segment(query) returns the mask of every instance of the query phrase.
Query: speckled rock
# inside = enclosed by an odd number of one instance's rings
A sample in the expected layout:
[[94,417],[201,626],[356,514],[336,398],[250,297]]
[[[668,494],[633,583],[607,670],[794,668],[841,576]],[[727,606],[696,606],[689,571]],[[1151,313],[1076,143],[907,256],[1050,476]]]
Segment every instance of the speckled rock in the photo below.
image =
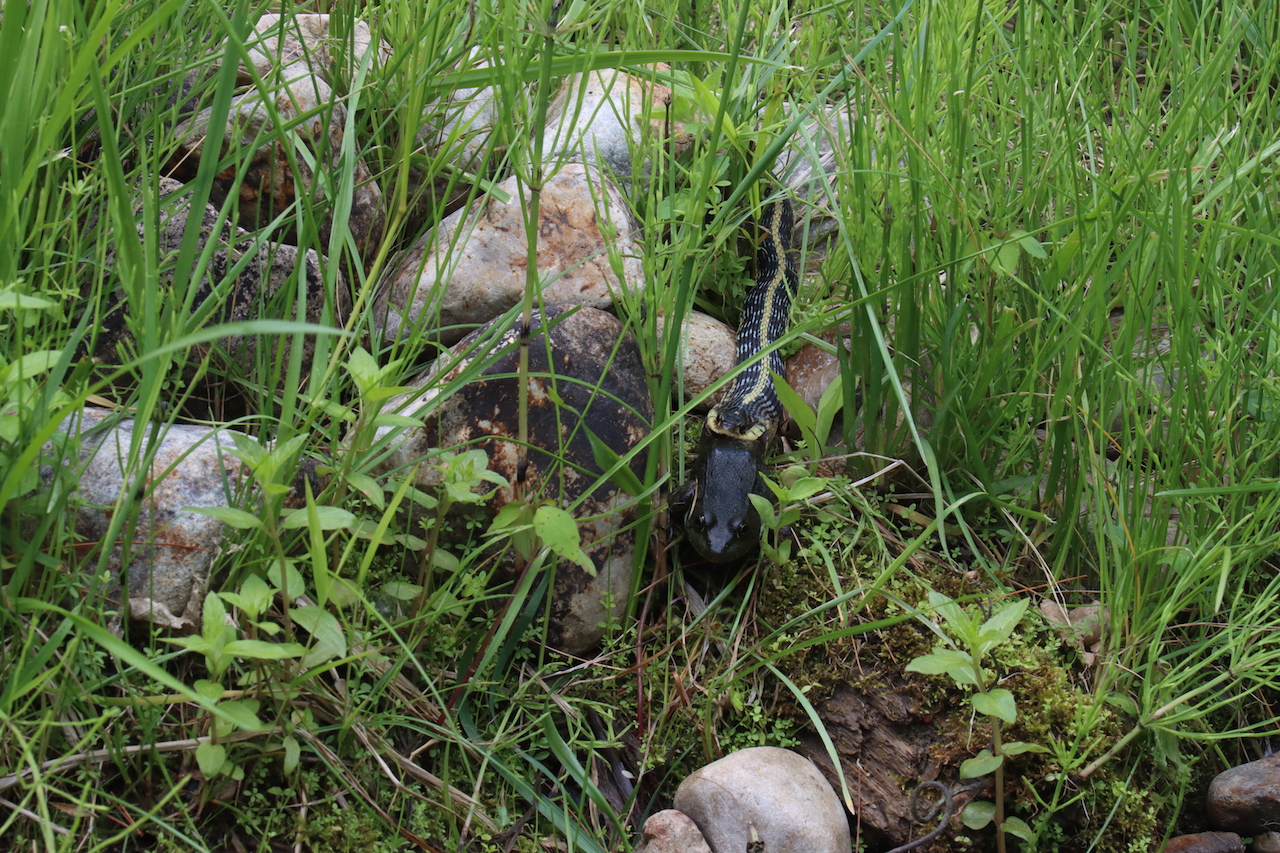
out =
[[1244,847],[1241,837],[1235,833],[1215,832],[1204,832],[1170,838],[1161,849],[1161,853],[1244,853]]
[[[681,371],[676,377],[682,381],[678,387],[672,385],[679,404],[680,393],[686,400],[698,397],[736,366],[737,359],[735,330],[726,324],[700,312],[694,311],[687,316],[682,331]],[[731,384],[725,384],[717,393],[708,397],[694,407],[694,411],[705,412],[728,393]],[[659,341],[664,333],[665,317],[660,316],[657,321]]]
[[1211,784],[1207,796],[1206,809],[1210,825],[1220,830],[1237,832],[1247,836],[1280,827],[1280,755],[1266,757],[1227,770],[1217,776]]
[[[528,241],[514,177],[498,185],[511,199],[505,203],[492,196],[472,209],[451,214],[401,256],[374,300],[374,316],[387,340],[403,339],[415,328],[432,339],[451,344],[477,326],[503,314],[522,299],[526,283]],[[541,192],[537,257],[544,301],[604,308],[612,304],[612,293],[619,288],[638,290],[644,282],[639,246],[633,236],[627,205],[617,187],[595,169],[571,163],[548,179]],[[622,278],[614,271],[613,260],[618,262]]]
[[[254,32],[260,38],[249,54],[262,86],[233,99],[226,128],[210,129],[211,109],[179,124],[175,134],[181,142],[167,165],[166,174],[185,182],[194,179],[206,139],[215,138],[223,150],[232,147],[247,153],[250,161],[244,182],[236,185],[237,168],[224,170],[215,177],[211,198],[220,205],[234,191],[238,200],[240,223],[255,230],[264,227],[293,206],[300,194],[317,204],[331,204],[335,181],[340,180],[348,168],[342,152],[346,110],[335,97],[331,83],[336,39],[329,38],[326,16],[302,16],[306,22],[267,14]],[[380,239],[384,223],[381,191],[364,162],[358,158],[349,167],[353,195],[348,224],[358,250],[363,254]],[[309,148],[325,177],[320,181],[304,158],[293,155],[294,139]],[[295,219],[288,215],[279,226],[274,238],[296,243]],[[320,221],[320,242],[327,246],[333,225],[331,213]],[[369,50],[367,41],[362,48],[357,39],[354,50]],[[277,134],[276,116],[282,124],[283,134]]]
[[672,809],[658,812],[649,817],[643,826],[640,839],[634,848],[634,853],[710,853],[710,848],[694,821],[682,812]]
[[[192,304],[195,311],[207,310],[210,297],[219,301],[205,325],[259,319],[292,319],[341,327],[350,309],[350,294],[341,271],[332,271],[336,281],[332,291],[326,287],[319,256],[311,249],[301,255],[295,246],[270,244],[256,245],[251,235],[224,222],[219,228],[216,208],[206,204],[200,225],[201,247],[216,243]],[[159,188],[163,196],[158,233],[160,287],[167,292],[173,284],[176,272],[174,264],[188,222],[190,194],[173,179],[161,179]],[[124,362],[135,348],[126,294],[118,291],[95,334],[90,350],[96,358],[108,363]],[[221,338],[217,344],[232,362],[248,372],[258,355],[259,338],[234,335]],[[294,303],[295,290],[278,293],[301,263],[306,284],[307,302],[300,311]],[[271,338],[271,351],[264,355],[280,364],[287,363],[291,336]],[[303,372],[308,372],[315,348],[314,335],[303,337]],[[193,365],[202,359],[210,345],[204,345],[193,352]],[[114,249],[106,257],[107,266],[115,265]],[[243,261],[243,265],[231,280],[227,276]],[[139,222],[138,233],[142,235],[145,227]],[[141,203],[134,210],[141,217]]]
[[[211,568],[223,549],[224,522],[194,510],[203,507],[233,507],[256,511],[257,493],[248,470],[231,452],[238,432],[195,425],[143,425],[152,437],[138,438],[133,420],[111,410],[88,407],[59,426],[79,455],[61,463],[76,468],[75,527],[87,571],[97,571],[100,550],[120,501],[138,507],[135,526],[122,528],[106,559],[106,570],[118,580],[124,568],[129,618],[184,632],[199,630]],[[288,509],[303,506],[306,482],[317,495],[325,486],[325,478],[317,476],[314,459],[300,464],[284,504]],[[141,460],[154,448],[149,464],[127,472],[126,463],[136,440]],[[53,470],[46,466],[41,473],[46,483],[52,479]]]
[[[672,90],[666,86],[613,69],[603,69],[570,77],[548,109],[543,145],[544,158],[607,167],[624,185],[634,178],[648,176],[652,164],[647,159],[634,168],[631,152],[666,136],[668,132],[668,108],[672,99]],[[670,123],[672,156],[677,156],[691,144],[692,137],[679,121]]]
[[848,853],[851,846],[849,828],[842,805],[824,777],[810,761],[789,750],[772,747],[756,747],[737,751],[694,772],[677,789],[673,806],[694,820],[714,853],[740,853],[747,850],[753,826],[767,853]]
[[172,629],[198,630],[211,564],[219,551],[225,525],[220,520],[192,511],[192,507],[243,506],[250,477],[241,462],[226,452],[235,447],[232,431],[177,424],[161,430],[153,459],[142,476],[134,475],[126,481],[122,461],[128,458],[134,435],[134,422],[105,410],[90,408],[61,426],[64,432],[80,435],[82,468],[78,480],[75,527],[93,570],[97,564],[97,545],[108,533],[116,504],[121,497],[140,506],[135,529],[122,531],[128,545],[118,544],[111,549],[105,568],[117,578],[127,561],[127,591],[130,616]]
[[[442,155],[460,169],[470,171],[479,166],[485,152],[491,145],[491,139],[500,117],[499,100],[502,94],[498,87],[460,88],[452,91],[446,99],[431,105],[425,110],[424,123],[416,137],[422,152],[434,157]],[[457,71],[459,72],[488,68],[491,64],[476,49]]]
[[[597,483],[601,471],[588,436],[592,433],[620,457],[646,438],[653,414],[645,374],[635,342],[611,314],[586,307],[570,313],[562,306],[547,306],[552,320],[549,357],[542,315],[534,314],[529,352],[530,389],[526,481],[529,492],[549,497],[567,508],[585,496],[575,511],[583,549],[596,568],[595,576],[568,560],[558,564],[552,593],[550,642],[570,654],[584,654],[599,643],[607,623],[625,611],[633,569],[635,506],[613,482]],[[389,401],[383,409],[423,419],[424,428],[403,430],[382,428],[373,445],[377,471],[406,470],[417,465],[417,484],[429,489],[440,484],[440,474],[431,463],[441,448],[481,448],[489,456],[489,468],[513,483],[518,475],[518,372],[519,347],[516,328],[496,321],[460,342],[428,372],[408,383],[420,391]],[[485,510],[491,515],[514,498],[511,487],[499,488]],[[644,458],[638,454],[630,466],[636,477],[643,477]],[[462,382],[455,392],[446,395],[441,389]]]

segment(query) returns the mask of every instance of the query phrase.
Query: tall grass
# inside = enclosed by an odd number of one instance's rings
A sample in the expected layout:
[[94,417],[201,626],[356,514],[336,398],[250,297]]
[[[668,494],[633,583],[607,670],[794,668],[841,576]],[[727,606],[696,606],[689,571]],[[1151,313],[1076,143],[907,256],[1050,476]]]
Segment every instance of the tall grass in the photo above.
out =
[[[254,363],[235,381],[249,412],[236,424],[282,455],[256,472],[273,483],[304,454],[323,457],[338,476],[311,500],[306,525],[239,531],[216,567],[215,592],[239,593],[251,576],[317,601],[291,636],[308,647],[305,666],[246,657],[232,662],[225,697],[200,693],[209,666],[148,632],[107,633],[106,547],[134,522],[126,499],[104,544],[73,541],[74,469],[48,463],[77,451],[57,427],[87,399],[107,397],[158,433],[184,416],[192,347],[232,332],[302,336],[302,326],[275,320],[211,330],[190,309],[208,259],[193,225],[162,289],[157,180],[176,147],[177,110],[165,97],[193,72],[194,95],[219,126],[239,90],[235,72],[261,5],[44,1],[6,6],[1,24],[0,199],[0,551],[1,589],[0,836],[31,849],[223,849],[248,837],[330,849],[408,844],[494,846],[553,835],[588,852],[624,845],[626,819],[660,807],[680,773],[733,745],[788,742],[798,725],[824,725],[811,698],[849,675],[799,664],[805,651],[896,624],[873,601],[973,573],[972,591],[1102,599],[1111,612],[1102,664],[1085,673],[1073,725],[1054,745],[1060,776],[1015,805],[1067,849],[1127,844],[1123,828],[1102,821],[1082,840],[1054,835],[1059,815],[1084,796],[1074,784],[1146,777],[1155,761],[1216,763],[1238,754],[1219,745],[1274,728],[1266,703],[1276,685],[1274,549],[1276,488],[1276,81],[1280,16],[1269,3],[1084,3],[712,4],[675,0],[597,4],[385,3],[331,8],[344,34],[359,15],[395,50],[386,66],[345,59],[335,86],[347,109],[344,146],[323,193],[255,234],[266,241],[286,225],[325,257],[326,287],[350,281],[355,310],[341,333],[317,336],[317,362]],[[434,352],[424,335],[386,346],[373,334],[372,292],[406,247],[460,195],[468,204],[511,172],[536,189],[554,164],[524,130],[540,122],[561,78],[590,68],[628,66],[675,89],[671,115],[695,132],[694,148],[675,159],[656,135],[638,140],[631,204],[645,246],[646,291],[620,304],[654,380],[655,419],[642,501],[685,477],[686,450],[698,427],[674,380],[679,323],[655,324],[701,308],[734,323],[747,273],[739,238],[769,186],[774,157],[810,119],[824,116],[840,133],[823,187],[841,230],[816,279],[806,283],[788,348],[829,326],[844,326],[845,437],[862,433],[867,453],[910,460],[922,485],[853,494],[816,447],[790,456],[831,479],[836,501],[804,508],[795,561],[699,601],[655,519],[645,522],[634,612],[590,668],[556,658],[538,644],[545,578],[530,572],[516,588],[496,586],[496,566],[481,549],[426,558],[437,582],[423,601],[398,596],[420,567],[389,545],[428,537],[403,523],[405,506],[430,507],[405,472],[374,478],[376,405]],[[416,133],[448,91],[495,86],[500,120],[480,164],[459,169],[449,151],[417,151]],[[384,191],[389,225],[380,244],[358,257],[346,220],[357,158],[369,163]],[[117,369],[79,360],[118,291],[129,303],[138,355]],[[219,174],[241,167],[242,152],[208,149],[189,188],[199,211]],[[202,771],[210,735],[223,739],[242,779]],[[624,763],[647,771],[631,798],[612,778]],[[125,456],[129,471],[144,471],[154,446],[138,441]],[[788,589],[771,573],[812,567],[815,576]],[[286,121],[262,140],[298,153]],[[231,381],[233,368],[213,357],[195,372]],[[260,733],[241,716],[240,694],[256,700]],[[1170,801],[1148,831],[1157,838],[1178,814]],[[767,602],[790,594],[796,606],[780,615]],[[879,470],[859,455],[849,478]],[[654,563],[674,573],[649,590]]]

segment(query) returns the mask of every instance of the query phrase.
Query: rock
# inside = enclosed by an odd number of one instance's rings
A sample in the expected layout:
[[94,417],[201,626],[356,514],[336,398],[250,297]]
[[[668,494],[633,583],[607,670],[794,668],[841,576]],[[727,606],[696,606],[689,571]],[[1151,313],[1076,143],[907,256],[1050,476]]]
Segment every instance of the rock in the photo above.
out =
[[[212,241],[215,245],[192,302],[194,312],[209,311],[206,325],[261,319],[292,319],[342,328],[352,303],[342,272],[334,271],[336,285],[331,295],[326,287],[319,257],[313,249],[300,255],[297,247],[264,243],[256,246],[252,235],[225,222],[218,226],[218,208],[206,204],[200,226],[198,252]],[[191,194],[173,179],[160,179],[162,198],[158,238],[161,292],[172,292],[177,274],[174,265],[188,222]],[[116,292],[114,305],[106,312],[89,349],[97,359],[117,364],[130,358],[135,348],[127,294]],[[218,345],[233,363],[248,374],[257,359],[261,338],[232,335],[219,339]],[[270,350],[262,356],[271,363],[287,365],[291,336],[270,338]],[[300,311],[294,303],[296,293],[289,279],[301,262],[306,283],[307,302]],[[315,349],[315,337],[303,337],[302,374],[308,373]],[[192,356],[193,369],[208,352],[209,344],[198,347]],[[105,257],[108,267],[116,263],[113,250]],[[138,223],[139,237],[146,233],[143,224]],[[227,275],[243,262],[233,279]],[[141,217],[143,207],[140,203],[134,210]],[[216,307],[208,304],[210,298],[218,300]]]
[[[379,41],[378,50],[369,56],[373,46],[373,35],[368,25],[356,19],[348,32],[339,32],[349,21],[343,16],[332,18],[326,14],[297,14],[284,17],[278,14],[263,14],[246,41],[249,62],[259,77],[266,78],[277,68],[289,66],[297,62],[305,63],[329,83],[349,78],[368,60],[373,71],[392,61],[393,53],[385,41]],[[239,83],[250,86],[252,79],[242,66]]]
[[[225,169],[215,177],[210,197],[219,205],[234,193],[238,199],[239,223],[257,231],[294,207],[300,193],[309,204],[331,204],[348,169],[353,193],[348,224],[358,250],[362,255],[381,238],[384,222],[380,189],[361,158],[347,164],[342,151],[346,108],[335,99],[329,79],[333,40],[315,34],[329,29],[314,21],[293,28],[297,18],[282,24],[277,16],[267,15],[260,40],[250,55],[263,87],[233,98],[226,128],[210,128],[211,108],[180,124],[175,133],[181,141],[167,165],[165,174],[183,181],[194,179],[206,139],[215,138],[223,152],[235,148],[250,159],[243,183],[236,183],[240,167]],[[291,214],[282,221],[274,238],[297,243],[296,219]],[[293,149],[298,142],[310,150],[322,172],[322,179]],[[320,242],[327,246],[333,225],[331,211],[319,222]],[[280,27],[289,28],[289,34],[280,39]],[[302,16],[311,20],[327,16]],[[283,126],[276,128],[277,116]]]
[[[454,212],[403,254],[374,301],[374,316],[388,342],[405,338],[415,329],[447,344],[459,340],[468,330],[504,313],[522,300],[526,284],[528,241],[515,177],[498,186],[512,197],[508,203],[491,196],[471,210]],[[618,287],[635,292],[645,283],[638,244],[632,235],[628,208],[618,189],[595,169],[570,163],[548,179],[541,192],[537,260],[544,302],[608,308]],[[611,256],[620,264],[621,280],[613,267]]]
[[1218,775],[1211,783],[1207,797],[1206,809],[1210,825],[1220,830],[1237,832],[1245,836],[1251,836],[1280,825],[1280,755],[1267,757],[1229,769]]
[[[666,137],[672,93],[671,88],[613,69],[603,69],[584,73],[568,79],[554,101],[548,107],[543,146],[544,162],[558,160],[607,167],[625,187],[634,177],[648,177],[652,163],[647,159],[636,167],[632,160],[631,150],[644,150],[649,141]],[[673,158],[689,147],[693,138],[680,122],[672,122],[670,143]],[[670,70],[666,65],[660,65],[657,70]]]
[[[500,104],[501,90],[495,86],[456,89],[442,102],[430,106],[425,110],[424,124],[416,136],[421,151],[435,158],[441,156],[462,170],[471,171],[477,168],[483,160],[483,154],[492,147],[492,138],[501,116]],[[476,70],[490,67],[491,63],[480,55],[478,49],[473,49],[469,58],[458,71]]]
[[1101,649],[1101,637],[1110,619],[1109,610],[1098,601],[1066,610],[1050,599],[1043,599],[1039,606],[1041,612],[1062,640],[1075,646],[1082,654],[1082,658],[1086,666],[1092,665]]
[[[629,596],[633,565],[635,508],[629,497],[611,482],[596,484],[601,471],[588,436],[592,433],[620,457],[646,438],[653,413],[645,373],[635,342],[616,318],[605,312],[584,307],[569,314],[565,306],[548,306],[547,314],[553,321],[549,362],[542,315],[534,315],[529,353],[530,393],[526,487],[530,493],[551,497],[566,509],[585,496],[575,511],[583,549],[598,571],[594,577],[574,562],[560,562],[552,594],[550,642],[569,654],[584,654],[598,644],[607,622],[623,614]],[[440,471],[430,464],[441,448],[482,448],[489,457],[489,469],[514,483],[518,472],[518,372],[519,347],[516,328],[495,321],[455,346],[432,369],[409,383],[420,391],[389,401],[384,409],[424,419],[424,427],[400,432],[381,428],[373,446],[388,448],[376,463],[376,471],[417,468],[417,483],[427,489],[440,485]],[[486,509],[491,516],[514,498],[511,487],[499,488]],[[644,477],[644,457],[638,454],[629,466],[636,477]],[[454,393],[443,395],[442,387],[465,381]]]
[[98,545],[108,533],[115,507],[121,497],[140,506],[135,528],[119,531],[129,546],[112,546],[105,569],[118,578],[126,559],[129,616],[175,630],[199,630],[211,563],[220,551],[224,523],[190,508],[243,506],[250,475],[240,461],[226,452],[235,446],[232,431],[176,424],[160,430],[154,456],[144,475],[125,478],[124,464],[134,440],[134,422],[128,418],[115,419],[109,410],[88,408],[79,416],[69,419],[60,429],[81,439],[81,471],[77,482],[75,529],[89,558],[88,567],[96,570]]
[[813,343],[806,343],[796,353],[786,360],[785,367],[786,380],[793,390],[816,412],[823,395],[831,384],[841,373],[839,361],[835,354]]
[[809,271],[815,271],[825,257],[840,225],[836,180],[836,173],[841,167],[849,168],[847,152],[851,149],[850,139],[858,118],[845,109],[828,109],[800,126],[788,141],[775,162],[774,171],[795,200],[796,221],[793,233],[792,247],[800,251],[802,266]]
[[[682,330],[681,373],[676,378],[684,380],[678,385],[673,382],[673,391],[678,398],[682,391],[685,400],[698,397],[735,367],[737,359],[735,330],[726,324],[700,312],[694,311],[687,316]],[[726,384],[715,394],[708,397],[694,407],[694,411],[705,412],[728,393],[731,384]],[[663,340],[665,317],[659,316],[657,322],[658,340]]]
[[694,821],[682,812],[670,808],[650,816],[643,826],[640,840],[634,848],[634,853],[711,853],[710,848]]
[[673,806],[693,819],[714,853],[740,853],[747,852],[753,826],[767,853],[848,853],[851,846],[849,829],[843,807],[826,779],[810,761],[791,751],[773,747],[756,747],[740,750],[695,771],[679,785]]
[[1254,835],[1252,842],[1249,846],[1251,853],[1280,853],[1280,832],[1269,831]]
[[[129,617],[183,632],[199,631],[211,567],[222,552],[225,523],[193,508],[230,507],[254,510],[258,499],[249,469],[230,453],[240,432],[193,425],[148,423],[143,426],[153,439],[136,437],[134,421],[110,410],[88,407],[59,426],[79,451],[79,460],[64,460],[63,465],[78,466],[75,479],[75,527],[88,570],[97,572],[101,544],[108,533],[119,502],[139,507],[134,526],[121,528],[104,566],[118,580],[124,565]],[[305,460],[296,472],[284,506],[295,509],[305,504],[305,482],[316,495],[326,486],[323,478],[316,476],[316,460]],[[148,466],[139,470],[126,465],[136,441],[140,460],[154,447]],[[41,473],[46,483],[53,481],[54,471],[46,466]]]
[[1205,832],[1169,838],[1161,849],[1161,853],[1244,853],[1244,847],[1241,837],[1235,833],[1213,832]]

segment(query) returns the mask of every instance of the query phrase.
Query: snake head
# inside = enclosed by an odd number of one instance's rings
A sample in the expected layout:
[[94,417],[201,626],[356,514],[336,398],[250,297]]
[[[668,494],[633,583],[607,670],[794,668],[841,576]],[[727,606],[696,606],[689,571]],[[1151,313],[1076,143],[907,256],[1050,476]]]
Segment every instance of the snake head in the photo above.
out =
[[760,465],[760,455],[756,443],[713,438],[704,440],[696,475],[696,486],[686,520],[686,534],[691,543],[702,556],[711,562],[722,563],[741,558],[759,544],[760,521],[749,496],[757,490]]

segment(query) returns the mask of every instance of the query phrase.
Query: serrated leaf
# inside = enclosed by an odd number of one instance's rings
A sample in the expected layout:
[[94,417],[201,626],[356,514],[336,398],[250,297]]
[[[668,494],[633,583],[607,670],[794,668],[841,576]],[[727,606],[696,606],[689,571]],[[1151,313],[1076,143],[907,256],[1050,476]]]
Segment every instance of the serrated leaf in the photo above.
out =
[[232,641],[226,644],[224,653],[231,656],[259,660],[280,660],[298,657],[306,652],[306,648],[297,643],[273,643],[264,641],[243,639]]
[[185,507],[186,510],[194,512],[214,518],[233,528],[242,529],[260,529],[264,527],[262,520],[246,511],[230,507]]
[[534,516],[534,528],[541,542],[549,548],[559,557],[576,563],[593,578],[597,573],[595,565],[581,548],[579,531],[575,520],[569,512],[558,507],[542,506],[537,509]]
[[[355,517],[353,513],[333,506],[315,506],[310,508],[313,512],[321,530],[348,529],[354,525]],[[290,512],[285,518],[281,525],[281,529],[294,529],[308,527],[310,516],[309,509],[304,507]]]
[[972,694],[971,701],[976,711],[980,714],[999,718],[1007,723],[1014,723],[1016,719],[1016,703],[1011,692],[1002,688],[995,688],[985,694],[981,693]]
[[988,801],[975,801],[969,803],[962,812],[962,821],[967,828],[974,830],[982,829],[991,823],[995,815],[995,804]]
[[197,762],[202,774],[208,779],[215,777],[222,770],[226,760],[226,750],[224,746],[210,742],[203,742],[197,746],[195,754]]
[[1002,825],[1003,830],[1008,832],[1029,843],[1034,843],[1036,839],[1036,835],[1030,827],[1022,819],[1015,817],[1006,817]]
[[966,779],[977,778],[993,772],[1003,764],[1003,756],[993,755],[990,750],[984,749],[978,755],[963,762],[960,768],[960,777]]

